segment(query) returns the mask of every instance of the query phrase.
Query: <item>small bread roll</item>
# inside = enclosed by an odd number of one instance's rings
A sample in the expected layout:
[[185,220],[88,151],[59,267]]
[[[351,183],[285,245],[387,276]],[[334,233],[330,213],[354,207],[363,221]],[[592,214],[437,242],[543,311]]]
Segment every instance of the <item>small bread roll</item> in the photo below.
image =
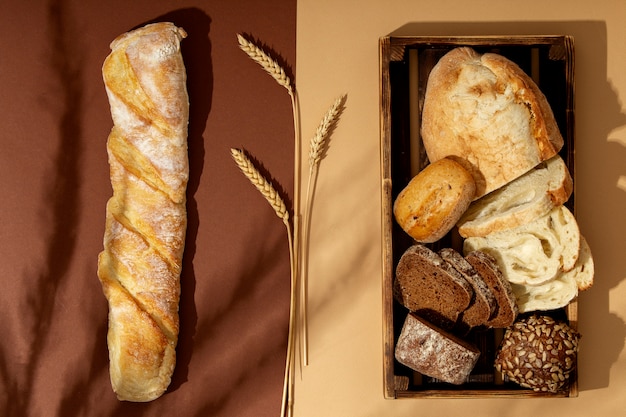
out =
[[396,198],[393,208],[395,219],[405,232],[418,242],[425,243],[431,243],[440,239],[451,230],[466,210],[473,199],[476,191],[475,182],[471,174],[459,163],[449,158],[444,158],[430,164],[412,179]]

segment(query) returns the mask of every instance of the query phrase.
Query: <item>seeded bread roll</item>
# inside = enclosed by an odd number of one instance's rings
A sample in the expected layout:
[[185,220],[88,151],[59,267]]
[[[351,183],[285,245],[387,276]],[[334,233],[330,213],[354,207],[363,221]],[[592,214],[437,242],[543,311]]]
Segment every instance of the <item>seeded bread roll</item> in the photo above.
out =
[[429,74],[424,100],[421,129],[422,139],[430,162],[451,156],[457,157],[474,177],[476,184],[476,198],[483,196],[522,175],[540,163],[554,156],[563,147],[563,140],[548,101],[534,82],[518,65],[498,54],[488,53],[481,55],[467,46],[454,49],[441,58]]
[[534,315],[517,322],[506,331],[495,360],[495,368],[513,381],[524,387],[537,391],[550,392],[557,392],[565,387],[569,380],[569,376],[576,367],[580,334],[565,323],[555,321],[552,317]]
[[396,199],[393,208],[395,219],[402,229],[418,242],[425,243],[431,243],[440,239],[448,233],[466,210],[475,195],[475,186],[473,178],[467,170],[459,163],[449,158],[444,158],[429,165],[416,175],[400,193]]
[[396,279],[394,285],[394,290],[397,300],[408,309],[444,329],[451,330],[456,323],[460,315],[469,305],[473,296],[473,291],[471,286],[463,276],[437,254],[422,244],[418,244],[407,249],[400,259],[396,269]]
[[479,350],[474,346],[436,327],[413,314],[409,314],[406,318],[395,349],[395,358],[402,364],[425,375],[456,385],[462,384],[468,377],[475,365],[480,355]]
[[495,259],[487,253],[479,251],[473,251],[465,255],[466,259],[480,275],[492,291],[497,301],[497,308],[495,313],[486,324],[486,326],[496,328],[505,328],[514,323],[519,311],[516,303],[516,299],[510,284],[502,273]]

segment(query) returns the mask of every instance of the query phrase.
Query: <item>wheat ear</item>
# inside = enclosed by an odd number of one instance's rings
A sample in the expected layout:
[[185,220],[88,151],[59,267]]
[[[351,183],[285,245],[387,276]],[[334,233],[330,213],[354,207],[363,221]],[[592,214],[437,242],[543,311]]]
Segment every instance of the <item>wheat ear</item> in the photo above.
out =
[[308,365],[308,308],[307,304],[308,294],[308,257],[310,218],[310,213],[312,206],[312,193],[316,183],[319,166],[327,147],[331,130],[336,124],[347,96],[344,94],[336,99],[324,116],[310,142],[309,155],[309,173],[307,185],[304,215],[302,230],[302,253],[300,261],[300,295],[299,322],[301,341],[300,343],[304,351],[302,356],[305,366]]
[[231,149],[231,154],[233,158],[242,172],[261,193],[273,208],[277,216],[285,222],[289,222],[289,213],[283,200],[269,181],[265,179],[252,162],[241,149]]
[[293,94],[293,90],[291,81],[284,70],[276,60],[275,60],[261,48],[238,33],[237,37],[240,48],[252,59],[256,62],[282,86],[286,88],[289,91],[290,95]]

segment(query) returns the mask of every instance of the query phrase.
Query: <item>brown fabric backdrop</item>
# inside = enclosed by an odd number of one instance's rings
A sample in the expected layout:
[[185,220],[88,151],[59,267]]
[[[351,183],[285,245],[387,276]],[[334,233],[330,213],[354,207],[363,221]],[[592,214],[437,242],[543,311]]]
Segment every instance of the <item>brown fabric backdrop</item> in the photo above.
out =
[[[239,172],[229,155],[230,147],[244,147],[289,195],[293,182],[293,128],[288,93],[237,48],[236,32],[250,35],[278,54],[291,72],[295,72],[296,0],[133,1],[12,1],[0,2],[0,79],[2,127],[0,131],[0,252],[4,256],[0,266],[0,416],[18,416],[277,416],[280,408],[286,344],[289,297],[289,258],[284,226],[266,202]],[[182,280],[181,323],[177,366],[169,392],[150,404],[119,403],[110,389],[106,340],[107,308],[96,274],[96,258],[102,247],[105,204],[111,193],[105,145],[112,124],[100,71],[111,40],[127,30],[154,20],[169,20],[185,28],[189,35],[182,43],[191,105],[189,144],[191,168],[188,196],[189,225]]]

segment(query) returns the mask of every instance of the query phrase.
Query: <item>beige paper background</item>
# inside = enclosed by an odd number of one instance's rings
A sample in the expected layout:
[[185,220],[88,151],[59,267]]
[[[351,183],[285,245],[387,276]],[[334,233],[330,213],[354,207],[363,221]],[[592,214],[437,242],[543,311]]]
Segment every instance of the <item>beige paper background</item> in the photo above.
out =
[[[297,417],[432,416],[475,415],[484,416],[546,416],[554,414],[572,416],[626,416],[626,356],[624,352],[626,309],[626,258],[624,252],[626,190],[623,184],[626,173],[626,47],[626,1],[487,1],[317,0],[298,1],[297,42],[297,83],[301,101],[303,140],[310,139],[326,109],[339,94],[348,93],[346,108],[321,167],[312,221],[309,289],[310,363],[296,383],[296,413]],[[402,34],[570,34],[576,38],[576,209],[580,227],[591,245],[596,263],[596,283],[590,291],[581,294],[579,301],[579,331],[584,335],[579,360],[579,397],[563,399],[384,400],[382,387],[381,244],[380,216],[378,38],[399,29]]]

